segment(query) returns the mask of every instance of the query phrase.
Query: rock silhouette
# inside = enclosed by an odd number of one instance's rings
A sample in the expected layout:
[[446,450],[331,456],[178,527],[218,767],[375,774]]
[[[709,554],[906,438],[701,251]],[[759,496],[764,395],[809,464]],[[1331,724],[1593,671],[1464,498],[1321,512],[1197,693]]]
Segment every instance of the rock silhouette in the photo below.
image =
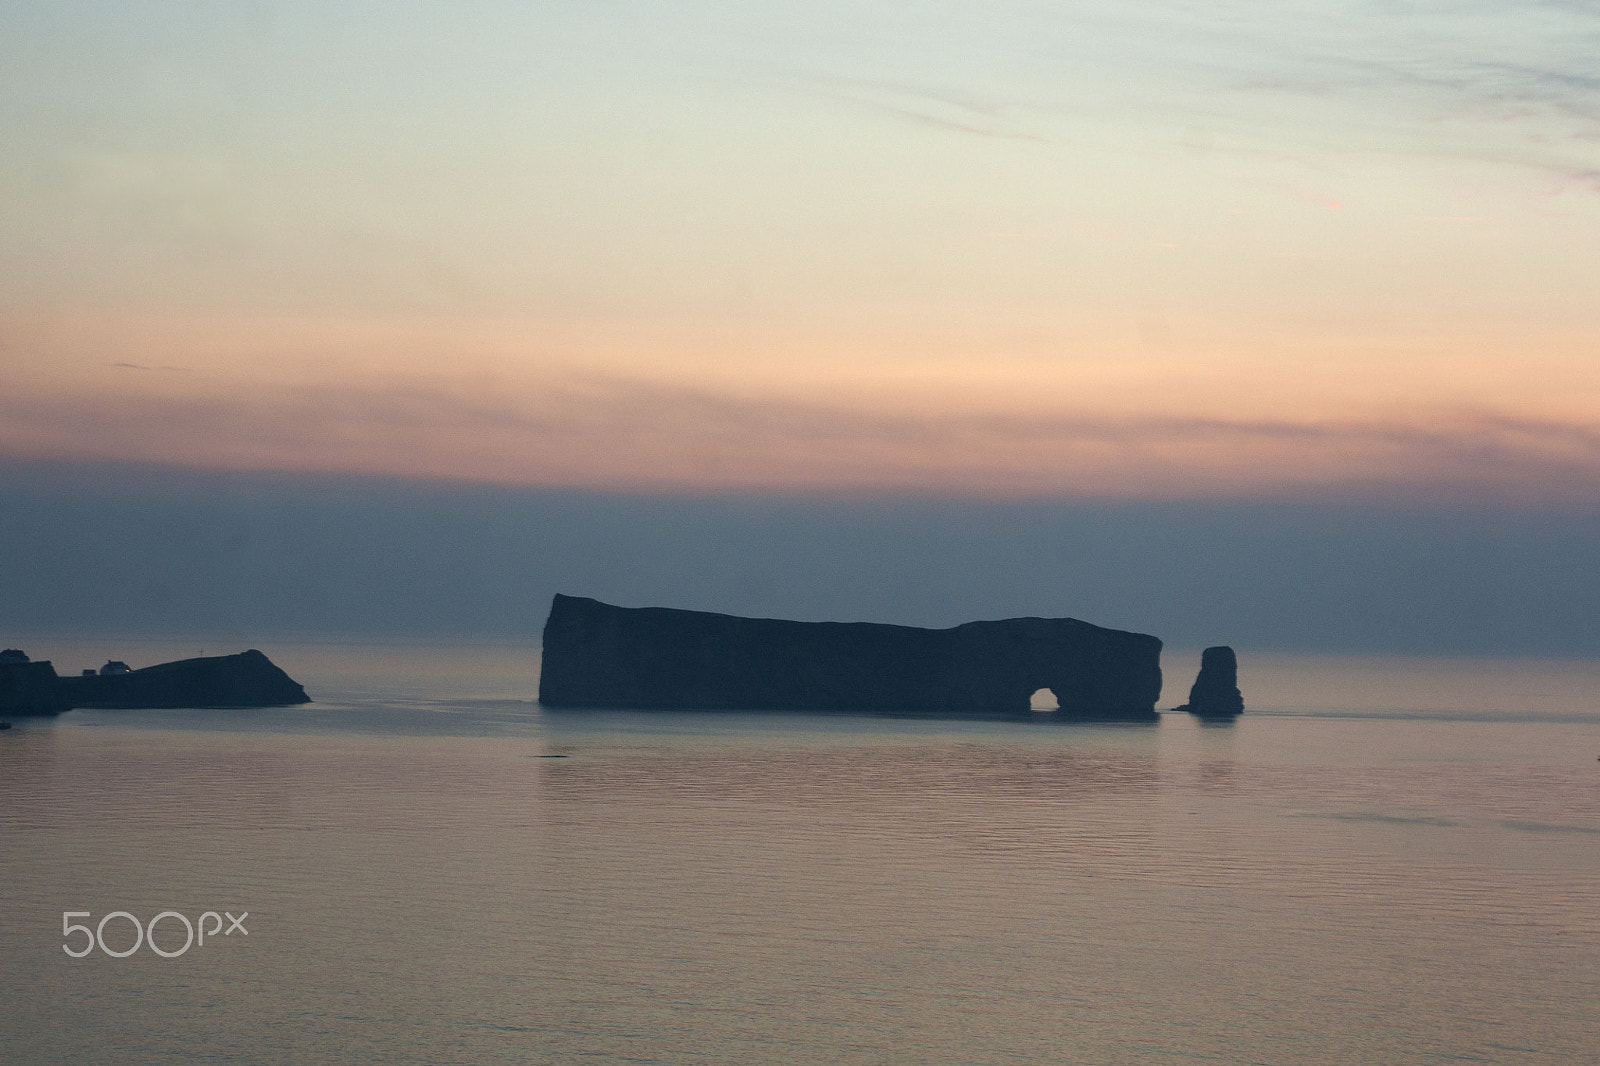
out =
[[0,661],[0,712],[21,716],[58,714],[70,708],[59,679],[50,661],[31,662],[21,653],[7,648],[6,658]]
[[311,702],[302,687],[259,651],[253,649],[235,655],[191,658],[120,673],[90,674],[61,678],[59,682],[69,706],[85,708],[176,708],[219,707],[239,708],[295,705]]
[[252,650],[234,655],[195,658],[115,673],[86,672],[83,676],[58,677],[50,661],[30,662],[19,652],[0,661],[0,711],[16,715],[54,715],[73,708],[130,708],[261,707],[310,703],[304,689],[259,651]]
[[1160,641],[1152,636],[1103,628],[1075,619],[1024,618],[974,622],[942,630],[869,623],[806,622],[750,618],[667,608],[621,608],[590,599],[557,594],[545,627],[540,702],[549,707],[895,712],[961,716],[1030,716],[1030,694],[1043,687],[1053,691],[1060,705],[1057,717],[1156,720],[1154,705],[1161,690]]
[[1201,666],[1187,703],[1176,709],[1204,717],[1231,717],[1242,713],[1244,709],[1242,695],[1237,685],[1237,663],[1234,651],[1230,646],[1213,646],[1205,649],[1202,654]]

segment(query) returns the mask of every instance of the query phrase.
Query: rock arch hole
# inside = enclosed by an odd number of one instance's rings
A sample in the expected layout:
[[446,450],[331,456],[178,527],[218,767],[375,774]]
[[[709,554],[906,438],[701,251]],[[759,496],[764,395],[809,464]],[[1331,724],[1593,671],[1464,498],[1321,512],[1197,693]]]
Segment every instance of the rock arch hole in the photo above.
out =
[[1038,712],[1045,711],[1055,711],[1059,709],[1059,702],[1052,689],[1046,687],[1037,689],[1029,698],[1030,710]]

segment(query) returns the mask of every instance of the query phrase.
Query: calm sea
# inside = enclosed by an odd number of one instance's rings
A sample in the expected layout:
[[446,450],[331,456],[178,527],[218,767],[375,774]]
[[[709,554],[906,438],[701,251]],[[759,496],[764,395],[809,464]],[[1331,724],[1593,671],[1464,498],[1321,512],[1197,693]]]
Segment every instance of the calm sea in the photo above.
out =
[[[1144,727],[729,714],[540,713],[535,651],[524,647],[264,646],[318,702],[274,711],[77,712],[0,732],[0,1063],[1580,1063],[1600,1056],[1600,664],[1241,656],[1241,683],[1252,712],[1232,726],[1203,726],[1181,714]],[[64,911],[93,928],[109,913],[249,916],[171,959],[150,951],[69,958],[89,937],[61,932]],[[135,665],[239,647],[60,641],[27,649],[65,672],[120,657]],[[1199,656],[1168,653],[1166,705],[1182,701]],[[134,924],[117,916],[100,928],[105,949],[134,945]],[[179,918],[156,924],[154,945],[175,953],[187,939]]]

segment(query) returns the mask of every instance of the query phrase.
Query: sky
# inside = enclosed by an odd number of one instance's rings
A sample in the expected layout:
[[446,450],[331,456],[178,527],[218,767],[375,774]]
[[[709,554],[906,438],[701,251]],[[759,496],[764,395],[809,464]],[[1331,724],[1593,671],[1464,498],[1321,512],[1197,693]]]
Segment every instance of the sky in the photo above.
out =
[[[1421,561],[1440,551],[1460,569],[1417,563],[1444,592],[1492,570],[1523,636],[1422,641],[1447,648],[1573,651],[1570,619],[1526,636],[1554,587],[1526,571],[1543,529],[1590,548],[1600,483],[1600,14],[1592,2],[880,2],[226,3],[0,3],[0,475],[38,511],[0,527],[0,550],[43,558],[56,573],[93,571],[44,519],[127,477],[201,526],[237,520],[232,500],[318,502],[330,542],[355,546],[372,522],[425,527],[480,491],[498,502],[481,522],[529,535],[525,508],[622,507],[632,547],[591,547],[581,567],[503,557],[535,589],[584,593],[584,574],[636,575],[615,590],[776,613],[961,621],[971,612],[1073,614],[1072,594],[1112,608],[1149,576],[1132,562],[1050,596],[990,595],[981,581],[872,599],[815,560],[759,595],[700,596],[672,584],[680,557],[645,533],[699,506],[709,540],[754,551],[763,506],[834,521],[816,536],[859,559],[888,555],[902,534],[870,516],[928,506],[968,531],[927,559],[950,570],[967,550],[999,556],[1022,509],[1045,515],[1067,545],[1096,514],[1137,542],[1151,529],[1273,528],[1303,546],[1305,580],[1322,581],[1353,545]],[[1310,644],[1362,644],[1357,617],[1431,585],[1389,581]],[[186,567],[173,547],[106,525],[121,568]],[[327,486],[362,482],[411,508],[351,512]],[[46,603],[47,586],[11,576],[13,602]],[[237,549],[238,567],[263,566],[258,547]],[[1246,533],[1201,541],[1234,551]]]

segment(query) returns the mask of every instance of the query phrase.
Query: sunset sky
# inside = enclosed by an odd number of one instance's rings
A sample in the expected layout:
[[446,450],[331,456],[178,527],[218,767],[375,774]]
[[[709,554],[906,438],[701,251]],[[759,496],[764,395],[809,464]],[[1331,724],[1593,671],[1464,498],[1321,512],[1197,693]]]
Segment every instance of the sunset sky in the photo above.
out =
[[1195,647],[1600,657],[1600,8],[1589,2],[935,2],[21,3],[0,2],[0,619],[25,649],[49,632],[181,633],[240,648],[288,634],[537,638],[552,593],[768,616],[949,625],[980,617],[1072,615]]
[[1600,476],[1600,8],[1577,2],[832,4],[808,3],[75,3],[0,6],[0,452],[11,459],[122,460],[229,470],[367,473],[577,488],[902,491],[998,497],[1207,497],[1265,493],[1594,500]]

